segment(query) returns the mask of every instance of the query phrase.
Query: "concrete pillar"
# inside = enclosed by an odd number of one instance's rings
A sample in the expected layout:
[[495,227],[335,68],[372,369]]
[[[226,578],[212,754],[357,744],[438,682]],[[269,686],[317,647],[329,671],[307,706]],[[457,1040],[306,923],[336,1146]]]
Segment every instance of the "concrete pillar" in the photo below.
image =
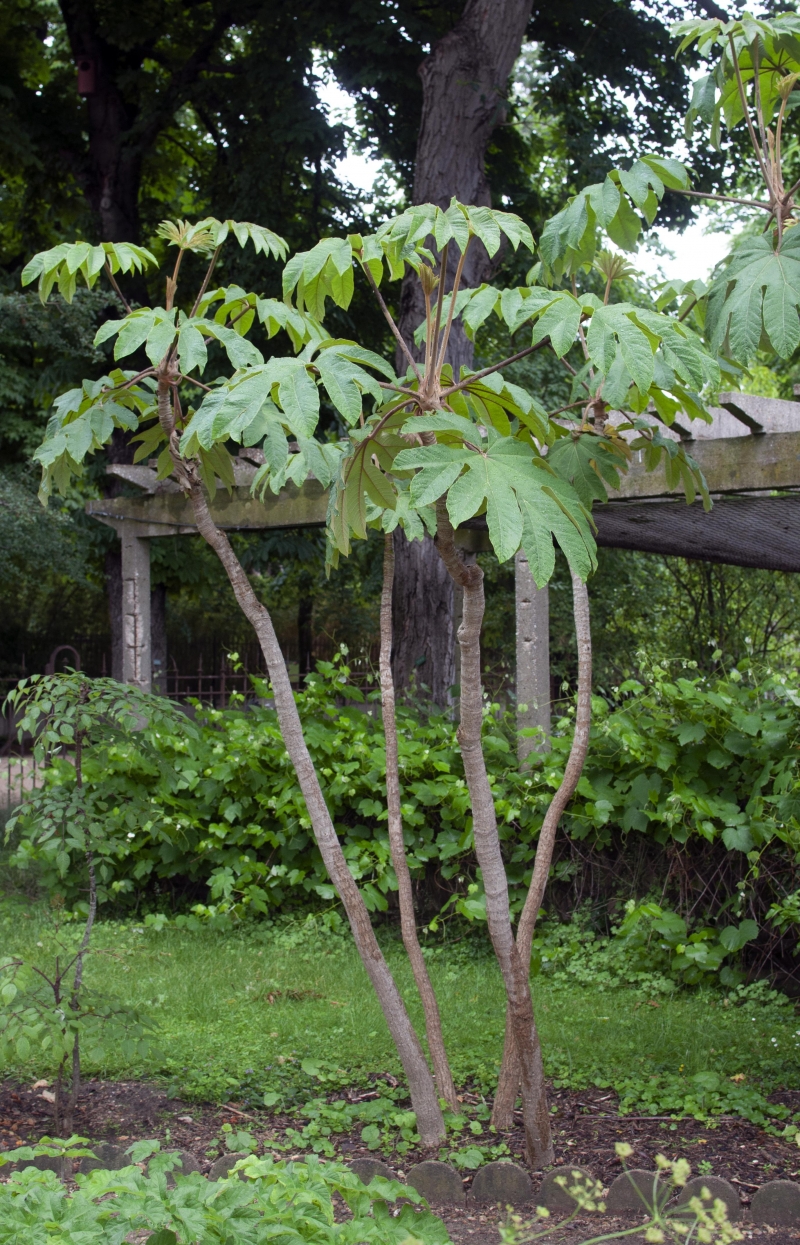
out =
[[[518,728],[539,726],[549,736],[551,723],[549,642],[549,595],[547,586],[541,589],[536,588],[524,551],[520,550],[515,556],[516,613],[516,690],[518,707]],[[532,749],[531,737],[519,736],[518,755],[521,763]],[[543,741],[536,749],[541,751],[545,746]]]
[[133,534],[132,525],[124,520],[119,526],[122,549],[122,630],[123,642],[122,665],[122,681],[149,693],[152,689],[150,593],[150,555],[149,540]]

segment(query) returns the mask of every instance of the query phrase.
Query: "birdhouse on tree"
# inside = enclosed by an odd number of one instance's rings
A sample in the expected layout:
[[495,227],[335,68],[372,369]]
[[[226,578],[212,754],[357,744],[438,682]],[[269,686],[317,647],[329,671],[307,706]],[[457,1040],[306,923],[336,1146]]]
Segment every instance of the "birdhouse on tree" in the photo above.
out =
[[94,94],[96,82],[95,63],[93,59],[85,57],[80,57],[77,62],[77,86],[78,94],[82,96],[88,96]]

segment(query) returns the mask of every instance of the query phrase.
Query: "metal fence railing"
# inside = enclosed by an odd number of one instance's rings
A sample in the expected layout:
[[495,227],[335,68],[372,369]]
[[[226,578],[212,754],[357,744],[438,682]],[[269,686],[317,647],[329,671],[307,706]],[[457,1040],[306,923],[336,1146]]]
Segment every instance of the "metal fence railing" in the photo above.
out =
[[7,751],[4,755],[0,754],[0,811],[6,812],[18,805],[38,787],[42,785],[42,770],[32,753],[16,752]]

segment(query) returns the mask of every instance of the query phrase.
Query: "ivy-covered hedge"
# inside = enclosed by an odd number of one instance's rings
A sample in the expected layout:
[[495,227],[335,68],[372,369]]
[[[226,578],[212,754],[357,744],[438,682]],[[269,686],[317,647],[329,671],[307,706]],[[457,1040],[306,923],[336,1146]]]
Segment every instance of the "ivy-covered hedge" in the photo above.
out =
[[[800,848],[800,793],[796,765],[800,720],[800,695],[782,676],[767,674],[758,682],[733,672],[713,680],[654,666],[648,687],[630,681],[620,687],[614,704],[595,697],[591,746],[586,769],[563,823],[566,848],[616,858],[638,845],[683,864],[710,850],[728,888],[715,901],[730,921],[770,915],[788,929],[797,913],[795,864]],[[163,911],[178,901],[192,902],[205,918],[233,909],[263,912],[333,898],[272,708],[258,704],[201,710],[179,731],[149,730],[109,738],[83,754],[84,779],[95,813],[107,830],[98,865],[105,898],[138,903],[144,912]],[[303,726],[348,861],[373,912],[387,910],[395,885],[386,832],[383,737],[375,697],[359,705],[342,660],[321,664],[298,699]],[[480,919],[483,899],[473,857],[469,799],[451,717],[403,707],[398,712],[404,826],[410,864],[430,920],[442,909]],[[530,769],[518,767],[513,717],[486,702],[485,748],[516,902],[521,904],[544,811],[562,773],[571,738],[571,710],[557,723],[549,754],[532,754]],[[52,764],[45,794],[16,820],[13,864],[43,870],[45,883],[75,906],[81,900],[81,860],[59,815],[76,777],[67,759]],[[53,827],[51,839],[34,849],[28,831],[45,816]],[[766,879],[769,884],[759,901],[762,911],[753,911],[753,895]],[[564,848],[553,877],[569,876]]]

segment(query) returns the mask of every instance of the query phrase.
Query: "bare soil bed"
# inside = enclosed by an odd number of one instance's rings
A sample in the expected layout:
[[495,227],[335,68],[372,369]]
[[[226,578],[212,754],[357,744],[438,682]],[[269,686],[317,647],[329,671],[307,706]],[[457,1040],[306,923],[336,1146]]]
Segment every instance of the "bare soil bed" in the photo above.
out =
[[[634,1147],[628,1166],[653,1169],[655,1154],[688,1159],[693,1171],[725,1177],[739,1191],[743,1212],[742,1228],[747,1238],[765,1236],[777,1245],[800,1241],[800,1229],[775,1229],[749,1224],[747,1210],[753,1192],[769,1180],[800,1178],[800,1150],[796,1144],[772,1136],[758,1126],[737,1118],[721,1117],[711,1122],[617,1115],[615,1095],[600,1090],[572,1091],[551,1090],[556,1165],[572,1164],[585,1168],[607,1187],[622,1170],[613,1146],[622,1139]],[[236,1102],[220,1105],[189,1103],[168,1096],[164,1088],[156,1083],[89,1081],[84,1085],[74,1130],[82,1136],[125,1146],[143,1138],[158,1138],[164,1146],[192,1152],[204,1172],[223,1150],[222,1124],[248,1128],[269,1153],[272,1145],[283,1142],[286,1126],[297,1127],[297,1120]],[[52,1106],[42,1095],[47,1089],[6,1081],[0,1084],[0,1149],[9,1150],[52,1133]],[[469,1196],[472,1173],[463,1175],[467,1202],[465,1209],[437,1208],[457,1245],[498,1245],[497,1224],[505,1212],[475,1205]],[[418,1160],[437,1156],[419,1151],[396,1156],[369,1152],[356,1132],[332,1138],[339,1157],[346,1162],[358,1157],[382,1157],[401,1179]],[[617,1221],[589,1217],[550,1239],[561,1245],[569,1245],[613,1228]],[[515,1160],[523,1162],[523,1139],[521,1127],[504,1136]],[[780,1096],[792,1110],[800,1110],[800,1093]],[[302,1158],[301,1150],[274,1149],[275,1157]],[[534,1217],[536,1203],[516,1209],[525,1219]]]

